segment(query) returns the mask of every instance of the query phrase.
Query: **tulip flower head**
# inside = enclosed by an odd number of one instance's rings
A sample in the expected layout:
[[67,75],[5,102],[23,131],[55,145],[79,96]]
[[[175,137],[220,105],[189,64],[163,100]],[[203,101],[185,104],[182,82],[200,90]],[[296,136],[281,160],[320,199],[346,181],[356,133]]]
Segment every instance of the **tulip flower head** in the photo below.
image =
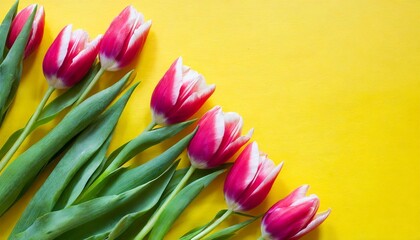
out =
[[188,155],[192,165],[196,168],[205,169],[217,167],[230,159],[242,146],[248,142],[252,135],[253,129],[250,130],[247,135],[241,137],[241,134],[243,123],[242,117],[238,114],[233,112],[223,113],[221,107],[217,106],[205,113],[198,123],[198,129],[194,137],[191,141],[188,147]]
[[283,162],[276,166],[273,161],[268,158],[267,155],[259,151],[258,146],[256,142],[252,142],[246,146],[235,162],[228,174],[224,186],[224,195],[229,209],[236,211],[247,211],[259,205],[266,197],[271,189],[272,186],[282,167]]
[[[24,58],[28,57],[28,56],[38,48],[41,42],[43,36],[45,21],[45,14],[43,6],[38,6],[37,9],[32,26],[32,29],[27,43],[24,52]],[[36,6],[36,4],[32,4],[20,11],[12,21],[10,31],[7,39],[6,46],[10,49],[16,40],[18,36],[22,30],[26,22]]]
[[330,209],[322,213],[316,214],[319,206],[319,198],[314,194],[307,196],[305,196],[309,187],[307,184],[294,191],[289,195],[272,206],[263,217],[261,228],[263,238],[269,240],[279,240],[298,239],[318,226],[327,218],[330,213]]
[[174,62],[157,85],[152,95],[151,102],[151,108],[154,122],[157,124],[164,125],[178,123],[186,120],[199,110],[206,100],[211,96],[215,89],[215,85],[207,85],[203,76],[190,68],[183,65],[181,56]]
[[89,42],[89,38],[88,33],[80,29],[72,31],[72,25],[68,25],[61,31],[48,50],[44,58],[43,65],[43,72],[50,86],[59,89],[69,88],[79,82],[87,73],[95,60],[99,50],[99,46],[102,36],[100,36]]
[[102,68],[108,71],[115,71],[120,69],[129,64],[142,49],[144,45],[152,23],[151,20],[144,22],[144,16],[140,13],[132,6],[128,6],[115,18],[104,35],[100,48],[100,52],[99,56]]

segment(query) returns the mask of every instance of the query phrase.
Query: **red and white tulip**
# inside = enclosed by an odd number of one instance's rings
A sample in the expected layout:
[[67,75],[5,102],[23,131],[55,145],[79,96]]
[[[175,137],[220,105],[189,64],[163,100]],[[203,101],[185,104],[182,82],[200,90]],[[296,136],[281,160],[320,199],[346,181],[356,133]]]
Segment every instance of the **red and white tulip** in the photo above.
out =
[[322,223],[330,214],[330,210],[317,214],[316,215],[319,205],[319,199],[316,195],[312,194],[308,196],[305,196],[309,187],[307,184],[294,191],[289,195],[272,206],[263,217],[261,228],[263,238],[269,240],[293,240],[298,239],[314,229]]
[[267,155],[259,151],[258,146],[256,142],[252,142],[246,146],[235,162],[228,174],[224,186],[224,195],[229,209],[236,211],[247,211],[259,205],[266,197],[271,189],[272,186],[282,167],[283,162],[276,166],[273,161],[268,158]]
[[162,125],[171,124],[181,122],[186,120],[199,110],[204,103],[212,94],[215,90],[215,85],[207,85],[203,76],[190,68],[183,65],[182,58],[180,57],[174,62],[157,85],[152,95],[151,102],[151,107],[154,123]]
[[[38,5],[32,26],[32,29],[27,43],[24,52],[24,58],[28,57],[28,56],[38,48],[41,42],[43,36],[45,21],[45,15],[44,8]],[[34,10],[37,4],[33,4],[28,6],[19,12],[13,20],[11,26],[7,40],[6,46],[10,49],[16,40],[18,36],[22,30],[25,24]]]
[[108,71],[115,71],[120,69],[129,64],[142,49],[144,45],[152,23],[152,20],[144,21],[144,16],[133,7],[128,5],[113,21],[104,35],[100,48],[99,56],[102,68]]
[[250,130],[248,134],[241,137],[241,133],[243,125],[243,120],[241,116],[234,112],[223,113],[221,107],[217,106],[205,113],[198,123],[198,129],[194,137],[191,141],[188,147],[188,155],[192,165],[196,168],[204,169],[216,167],[226,162],[251,138],[253,130]]
[[44,58],[43,65],[43,72],[50,86],[59,89],[69,88],[79,82],[87,73],[95,60],[99,50],[99,44],[102,37],[101,35],[91,41],[89,41],[88,33],[80,29],[72,31],[72,25],[68,25],[58,35],[48,50]]

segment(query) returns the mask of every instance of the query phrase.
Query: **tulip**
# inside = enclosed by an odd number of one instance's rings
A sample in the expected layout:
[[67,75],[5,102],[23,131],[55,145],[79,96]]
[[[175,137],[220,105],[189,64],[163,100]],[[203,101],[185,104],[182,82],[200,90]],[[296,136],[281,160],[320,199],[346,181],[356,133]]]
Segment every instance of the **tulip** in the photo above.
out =
[[[27,43],[24,52],[24,58],[28,57],[28,56],[38,48],[41,42],[43,36],[45,20],[45,14],[43,6],[38,6],[32,26],[32,29]],[[35,8],[37,4],[33,4],[28,6],[19,12],[14,19],[11,25],[10,31],[7,39],[6,46],[10,49],[14,43],[17,38],[19,34],[22,30],[24,25]]]
[[224,186],[224,193],[227,204],[229,208],[235,211],[247,211],[257,206],[265,199],[282,167],[283,162],[276,166],[267,156],[267,155],[259,151],[257,143],[253,142],[247,146],[239,156],[227,176]]
[[72,32],[72,25],[68,25],[61,31],[48,50],[43,61],[43,68],[44,74],[50,86],[57,89],[69,88],[79,82],[87,73],[94,62],[98,53],[98,47],[101,40],[102,36],[99,36],[90,42],[89,39],[88,33],[80,29]]
[[164,125],[178,123],[186,120],[199,110],[206,100],[211,96],[215,89],[215,85],[206,85],[204,77],[200,74],[188,67],[183,65],[181,56],[179,57],[171,66],[157,85],[152,95],[151,101],[151,105],[153,120],[156,124]]
[[131,6],[127,6],[113,21],[104,35],[100,48],[100,52],[99,56],[102,68],[109,71],[116,71],[129,64],[141,50],[144,45],[151,26],[151,20],[144,22],[144,16]]
[[228,160],[251,138],[253,132],[252,128],[246,136],[241,136],[241,132],[243,124],[242,117],[238,114],[233,112],[223,113],[221,107],[217,106],[205,113],[198,123],[198,129],[194,137],[191,141],[188,147],[188,155],[192,165],[196,168],[205,169],[217,167]]
[[262,232],[262,239],[273,240],[277,240],[298,239],[318,226],[327,218],[330,213],[330,209],[322,213],[316,214],[319,206],[319,198],[313,194],[305,197],[309,186],[305,185],[294,191],[285,198],[281,200],[271,207],[264,216],[262,220],[261,230]]

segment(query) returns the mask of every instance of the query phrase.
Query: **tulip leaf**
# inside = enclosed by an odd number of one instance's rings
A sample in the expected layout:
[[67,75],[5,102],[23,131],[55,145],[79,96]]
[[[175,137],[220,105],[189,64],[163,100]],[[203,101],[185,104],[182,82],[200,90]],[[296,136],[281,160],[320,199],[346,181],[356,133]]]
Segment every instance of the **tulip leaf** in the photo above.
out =
[[32,183],[34,179],[42,169],[63,146],[95,120],[100,113],[106,108],[122,89],[129,78],[130,74],[128,74],[112,86],[94,95],[83,102],[67,114],[59,124],[54,128],[43,138],[28,149],[12,162],[3,172],[0,176],[0,207],[0,216],[15,202],[28,186]]
[[149,236],[150,240],[162,239],[170,229],[176,219],[180,216],[183,211],[200,192],[206,187],[219,175],[225,171],[223,170],[219,170],[203,177],[191,183],[185,187],[172,199],[159,217],[154,226]]
[[36,219],[46,213],[52,211],[61,194],[79,170],[98,150],[109,137],[113,131],[124,108],[136,85],[129,90],[110,108],[106,111],[77,137],[72,145],[54,169],[48,178],[32,199],[13,230],[12,234],[21,232],[31,225]]
[[[92,80],[98,71],[100,66],[99,63],[91,68],[90,72],[87,74],[83,80],[68,90],[56,98],[43,109],[40,115],[31,130],[32,131],[38,127],[52,120],[60,113],[73,104],[79,97],[83,91],[88,85]],[[13,145],[23,131],[23,127],[22,129],[17,130],[11,135],[3,146],[0,150],[0,160],[6,154]],[[0,122],[1,125],[1,119]]]
[[[90,192],[82,194],[80,198],[77,202],[82,202],[93,198],[97,196],[103,196],[117,194],[126,191],[151,180],[161,174],[163,170],[170,166],[175,159],[182,153],[195,133],[195,131],[182,139],[160,155],[153,159],[137,167],[131,169],[127,168],[120,168],[109,175],[97,185],[95,189]],[[105,184],[107,188],[103,188]]]
[[255,221],[255,220],[259,218],[257,217],[250,219],[237,224],[231,226],[216,232],[205,238],[205,240],[224,240],[229,239],[235,235],[237,231],[238,231]]
[[193,120],[191,121],[187,121],[172,125],[148,131],[144,131],[138,136],[124,145],[123,149],[117,149],[118,153],[116,154],[111,154],[110,159],[106,161],[108,162],[110,166],[109,169],[113,170],[121,166],[136,155],[141,152],[148,148],[157,144],[175,135],[190,125],[195,121]]
[[107,228],[112,229],[115,223],[125,215],[127,211],[131,211],[134,209],[138,211],[152,208],[158,201],[162,192],[176,168],[176,164],[174,164],[161,175],[135,188],[117,195],[112,195],[96,198],[86,202],[56,211],[48,213],[38,218],[28,229],[14,236],[11,240],[25,239],[41,239],[45,240],[58,238],[59,239],[82,239],[89,236],[108,232]]
[[193,238],[193,237],[197,235],[219,218],[228,211],[225,208],[224,210],[220,210],[215,216],[212,220],[205,224],[205,225],[197,227],[191,230],[182,236],[179,240],[189,240]]
[[5,47],[6,47],[6,43],[7,39],[13,19],[16,15],[19,1],[15,1],[15,2],[9,10],[2,22],[0,26],[0,64],[3,60]]
[[59,199],[54,208],[54,210],[58,210],[70,206],[74,202],[83,190],[87,185],[87,183],[95,171],[103,161],[112,139],[112,133],[98,151],[94,155],[77,173],[73,178],[61,195]]
[[[4,60],[0,65],[0,120],[2,121],[4,117],[8,110],[10,103],[13,99],[15,95],[11,95],[12,89],[17,87],[15,82],[20,80],[20,69],[19,65],[20,65],[23,59],[24,50],[26,46],[32,27],[32,25],[37,8],[35,7],[33,11],[28,19],[24,25],[22,29]],[[16,92],[16,90],[13,91]]]

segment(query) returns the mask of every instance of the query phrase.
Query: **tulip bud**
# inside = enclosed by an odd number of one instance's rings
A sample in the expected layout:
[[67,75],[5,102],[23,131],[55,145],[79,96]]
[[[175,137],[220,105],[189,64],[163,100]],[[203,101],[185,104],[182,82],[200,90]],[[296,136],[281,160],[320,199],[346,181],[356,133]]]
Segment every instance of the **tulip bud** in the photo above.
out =
[[281,163],[277,166],[275,166],[274,162],[267,157],[267,155],[259,151],[258,146],[256,142],[252,142],[246,146],[242,153],[240,154],[227,176],[224,186],[224,193],[227,204],[229,208],[235,211],[247,211],[257,206],[265,199],[282,167],[283,163]]
[[233,112],[223,113],[221,107],[217,106],[205,113],[198,123],[198,129],[194,137],[191,141],[188,147],[188,155],[193,167],[203,169],[214,168],[224,163],[232,157],[252,136],[253,130],[251,129],[246,136],[241,136],[241,134],[243,123],[242,117],[238,114]]
[[318,226],[327,218],[330,213],[330,209],[322,213],[316,214],[319,206],[319,198],[313,194],[305,197],[309,186],[305,185],[294,191],[289,195],[275,204],[267,211],[262,220],[261,230],[263,238],[269,240],[279,240],[298,239]]
[[72,25],[68,25],[61,31],[48,50],[44,58],[43,65],[43,72],[50,86],[59,89],[69,88],[79,82],[87,73],[94,62],[98,53],[99,49],[98,47],[101,40],[102,36],[99,36],[90,42],[89,39],[88,33],[80,29],[76,30],[72,32]]
[[129,64],[142,49],[144,45],[151,26],[151,20],[144,22],[144,16],[131,6],[127,6],[113,21],[104,35],[100,48],[100,52],[99,56],[102,68],[109,71],[116,71]]
[[152,95],[151,102],[151,108],[154,122],[161,125],[178,123],[186,120],[199,110],[206,100],[211,96],[215,89],[215,85],[207,85],[203,76],[195,71],[186,66],[183,66],[181,57],[174,62],[157,85]]
[[[27,43],[24,52],[24,58],[28,57],[28,56],[38,48],[41,42],[43,36],[45,20],[45,14],[43,6],[38,6],[34,19],[31,32]],[[13,20],[8,37],[6,44],[6,46],[10,49],[14,43],[21,31],[24,25],[35,8],[37,4],[33,4],[28,6],[19,12]]]

